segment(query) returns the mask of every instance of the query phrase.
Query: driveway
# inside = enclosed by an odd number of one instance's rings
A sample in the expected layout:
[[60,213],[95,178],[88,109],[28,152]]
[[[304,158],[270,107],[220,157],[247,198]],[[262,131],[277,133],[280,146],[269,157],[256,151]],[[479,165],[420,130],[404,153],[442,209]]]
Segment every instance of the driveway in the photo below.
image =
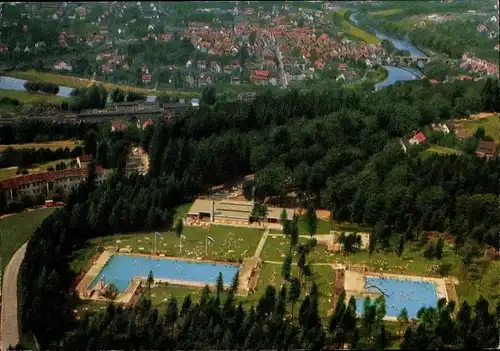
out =
[[9,345],[13,345],[14,346],[19,343],[19,334],[17,296],[17,289],[18,275],[26,251],[27,243],[25,243],[22,247],[18,249],[7,266],[3,277],[2,296],[1,327],[0,337],[2,349],[6,351]]

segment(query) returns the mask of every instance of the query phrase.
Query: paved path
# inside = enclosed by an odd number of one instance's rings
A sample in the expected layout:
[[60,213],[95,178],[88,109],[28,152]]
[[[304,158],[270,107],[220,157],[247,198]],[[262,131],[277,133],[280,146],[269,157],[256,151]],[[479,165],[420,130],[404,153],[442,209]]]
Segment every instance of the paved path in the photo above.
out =
[[17,295],[18,291],[17,286],[19,271],[26,251],[27,243],[22,246],[16,251],[6,268],[3,279],[2,294],[1,328],[0,338],[3,349],[7,350],[8,346],[11,345],[16,346],[19,342],[18,310],[17,301]]
[[255,252],[253,257],[255,258],[259,258],[262,250],[264,246],[266,239],[269,234],[269,229],[266,229],[263,235],[262,236],[257,248]]

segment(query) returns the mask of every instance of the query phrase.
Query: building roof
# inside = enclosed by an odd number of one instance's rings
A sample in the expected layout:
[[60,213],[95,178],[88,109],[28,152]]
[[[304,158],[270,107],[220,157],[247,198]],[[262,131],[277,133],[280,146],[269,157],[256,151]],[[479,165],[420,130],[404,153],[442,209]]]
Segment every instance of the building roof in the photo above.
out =
[[[53,181],[71,176],[86,176],[89,168],[78,168],[76,169],[69,169],[58,171],[54,171],[35,174],[27,175],[19,177],[7,179],[0,182],[0,189],[13,189],[17,188],[21,185],[28,184],[41,181],[44,182],[48,182]],[[99,166],[95,168],[98,175],[103,174],[104,171],[102,167]]]
[[478,144],[478,146],[476,152],[482,153],[490,155],[494,155],[497,149],[497,145],[492,141],[482,140],[480,140]]
[[427,139],[423,133],[422,132],[418,132],[418,133],[414,135],[414,139],[418,141],[418,142],[422,142],[426,140]]
[[81,162],[91,162],[93,158],[94,157],[90,154],[86,155],[83,155],[79,156],[80,163]]

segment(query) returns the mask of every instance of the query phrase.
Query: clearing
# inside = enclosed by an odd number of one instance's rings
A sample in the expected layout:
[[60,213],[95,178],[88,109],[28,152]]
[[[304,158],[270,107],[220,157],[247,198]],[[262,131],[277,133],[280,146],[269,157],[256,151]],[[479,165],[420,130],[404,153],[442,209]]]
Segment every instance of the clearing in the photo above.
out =
[[397,9],[397,8],[395,9],[391,9],[375,11],[368,12],[368,15],[373,16],[389,16],[401,13],[404,10],[400,9]]
[[63,149],[67,147],[71,150],[76,146],[83,146],[82,141],[78,140],[60,140],[62,141],[57,141],[39,142],[35,143],[13,144],[0,144],[0,152],[2,152],[9,147],[11,147],[14,149],[31,149],[33,148],[37,150],[43,148],[47,148],[51,150],[56,150],[59,148]]
[[[47,172],[49,167],[53,167],[55,168],[58,163],[63,162],[67,165],[67,169],[69,168],[70,162],[75,159],[61,159],[63,160],[58,160],[40,164],[28,168],[29,174],[32,174]],[[16,174],[18,167],[14,166],[15,167],[0,168],[0,180],[23,176],[21,174],[17,175]]]
[[[290,242],[289,238],[282,236],[274,236],[271,234],[267,236],[265,244],[260,256],[263,261],[276,261],[283,262],[285,255],[289,253],[290,247]],[[331,263],[335,254],[326,251],[326,246],[322,245],[316,245],[312,252],[308,253],[307,260],[310,263]],[[295,249],[292,250],[293,256],[293,262],[297,263],[299,255]],[[299,237],[299,244],[305,244],[309,242],[308,238]]]
[[462,151],[456,149],[433,144],[429,148],[425,150],[420,153],[420,157],[422,160],[426,158],[435,153],[440,154],[452,154],[463,155]]
[[68,101],[68,98],[47,94],[42,94],[23,91],[7,90],[0,90],[0,98],[6,97],[19,100],[20,102],[29,104],[35,101],[39,101],[41,100],[56,104],[60,104],[64,101]]
[[480,118],[474,118],[466,120],[459,120],[460,126],[457,126],[457,129],[462,130],[472,130],[474,133],[478,127],[483,127],[487,136],[493,137],[496,143],[500,143],[500,115],[489,115],[491,116]]

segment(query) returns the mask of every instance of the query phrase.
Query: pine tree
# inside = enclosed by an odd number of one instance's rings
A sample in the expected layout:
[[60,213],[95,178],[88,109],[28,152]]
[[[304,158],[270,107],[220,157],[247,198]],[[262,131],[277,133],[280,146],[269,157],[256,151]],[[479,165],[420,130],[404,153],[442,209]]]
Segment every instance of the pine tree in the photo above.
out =
[[290,284],[288,296],[288,298],[292,305],[291,312],[292,316],[292,320],[293,322],[295,304],[298,300],[300,296],[301,288],[301,284],[299,279],[295,277],[291,279]]
[[292,256],[289,254],[288,253],[285,257],[283,262],[281,274],[284,279],[288,281],[290,278],[292,266]]
[[224,286],[223,277],[221,272],[219,272],[217,279],[216,286],[217,292],[217,296],[218,300],[220,298],[220,294],[224,291]]

